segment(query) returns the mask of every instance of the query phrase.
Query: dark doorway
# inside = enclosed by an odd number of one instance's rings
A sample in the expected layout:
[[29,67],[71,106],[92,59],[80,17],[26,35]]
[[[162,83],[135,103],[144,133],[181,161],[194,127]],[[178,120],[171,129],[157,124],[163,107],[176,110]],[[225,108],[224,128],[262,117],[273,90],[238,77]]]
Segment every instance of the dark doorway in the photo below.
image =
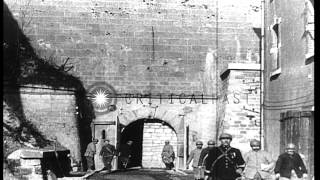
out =
[[142,166],[142,150],[143,132],[144,120],[139,120],[132,123],[125,127],[121,134],[121,138],[120,143],[123,144],[130,140],[133,141],[132,148],[132,155],[129,163],[127,166],[127,168],[132,167]]

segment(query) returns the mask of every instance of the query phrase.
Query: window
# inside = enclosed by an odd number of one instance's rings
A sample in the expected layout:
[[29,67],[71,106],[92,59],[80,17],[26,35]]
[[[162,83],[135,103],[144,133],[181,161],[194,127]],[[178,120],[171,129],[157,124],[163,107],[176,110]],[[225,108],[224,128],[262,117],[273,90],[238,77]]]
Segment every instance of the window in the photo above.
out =
[[271,64],[272,69],[271,76],[277,75],[281,72],[280,59],[280,50],[281,46],[280,37],[280,26],[281,18],[277,17],[274,17],[274,22],[269,28],[271,32],[271,36],[272,42],[270,50],[271,60],[272,61]]
[[106,139],[106,135],[105,130],[102,130],[101,135],[101,139]]
[[305,58],[307,62],[308,61],[314,57],[314,8],[312,2],[309,1],[311,0],[306,0],[305,3],[305,9],[304,13],[305,17],[305,31],[304,36],[306,44]]

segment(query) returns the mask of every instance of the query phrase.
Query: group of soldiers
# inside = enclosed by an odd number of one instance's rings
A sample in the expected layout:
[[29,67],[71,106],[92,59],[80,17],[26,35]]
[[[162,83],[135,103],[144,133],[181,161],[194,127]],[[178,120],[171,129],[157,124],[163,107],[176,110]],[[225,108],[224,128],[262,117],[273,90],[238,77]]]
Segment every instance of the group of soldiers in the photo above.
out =
[[[103,139],[104,143],[101,148],[99,155],[99,156],[102,160],[104,166],[103,170],[110,171],[112,167],[112,161],[115,156],[119,156],[120,168],[126,168],[129,162],[129,160],[131,156],[131,147],[133,143],[134,142],[130,140],[125,144],[121,145],[119,149],[116,149],[114,145],[110,144],[110,140],[108,139]],[[86,151],[84,155],[86,158],[87,163],[88,171],[90,171],[94,170],[94,156],[96,153],[96,145],[99,141],[97,139],[93,139],[87,146],[87,147]]]
[[[286,152],[280,155],[276,161],[273,160],[270,153],[261,149],[261,145],[260,141],[254,139],[250,141],[251,150],[243,156],[242,155],[239,149],[230,146],[232,139],[232,135],[223,132],[219,137],[220,145],[217,147],[215,141],[209,139],[207,148],[202,148],[203,144],[200,140],[196,142],[196,148],[190,152],[187,162],[187,169],[192,160],[192,164],[195,180],[265,180],[269,179],[290,180],[299,180],[307,178],[307,170],[301,156],[296,151],[295,144],[289,143],[286,148]],[[99,154],[104,164],[104,170],[110,171],[112,166],[111,164],[114,156],[119,156],[120,168],[126,168],[127,165],[131,156],[131,147],[133,142],[129,141],[116,150],[115,146],[111,145],[109,140],[106,139],[101,149]],[[172,146],[168,140],[166,140],[161,154],[162,160],[168,170],[172,170],[174,166],[175,154]],[[85,154],[87,161],[88,169],[93,171],[94,163],[94,156],[96,153],[96,149],[95,145],[99,141],[95,139],[90,143],[88,145]]]
[[[196,148],[191,152],[187,162],[187,168],[193,159],[192,168],[193,166],[194,176],[196,180],[202,179],[207,180],[264,180],[268,179],[291,180],[298,180],[307,178],[307,171],[304,163],[300,155],[295,150],[295,145],[291,143],[287,145],[286,152],[282,154],[278,157],[277,161],[273,161],[271,154],[261,149],[261,142],[255,139],[250,141],[251,150],[243,156],[242,155],[239,149],[230,146],[232,139],[232,135],[224,133],[219,136],[220,145],[216,146],[213,140],[208,140],[208,147],[202,149],[203,144],[200,140],[196,142]],[[274,171],[275,175],[273,177],[272,175]]]

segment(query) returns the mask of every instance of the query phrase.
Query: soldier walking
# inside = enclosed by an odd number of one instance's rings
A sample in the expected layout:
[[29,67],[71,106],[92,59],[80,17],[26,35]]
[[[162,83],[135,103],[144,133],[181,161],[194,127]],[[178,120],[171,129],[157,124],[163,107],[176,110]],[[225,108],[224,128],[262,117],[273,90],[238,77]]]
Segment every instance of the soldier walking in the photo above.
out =
[[194,176],[195,180],[200,180],[198,179],[202,178],[200,173],[200,168],[198,164],[199,164],[199,160],[202,149],[203,143],[201,141],[197,141],[196,144],[196,148],[190,152],[190,155],[187,161],[187,169],[189,165],[192,160],[193,160],[192,166],[193,168]]
[[276,175],[276,178],[280,180],[296,180],[305,179],[308,177],[307,174],[307,170],[303,161],[301,157],[298,153],[295,152],[295,145],[291,143],[289,143],[286,148],[286,152],[282,154],[278,157],[274,171]]
[[131,147],[133,143],[134,142],[130,140],[130,141],[127,142],[127,143],[120,146],[119,154],[120,166],[121,169],[126,169],[130,159],[132,151]]
[[[214,147],[215,147],[215,143],[216,145],[215,141],[211,140],[210,139],[207,143],[207,147],[203,149],[202,149],[199,159],[198,167],[199,166],[205,169],[205,165],[206,159],[208,156],[209,151]],[[208,180],[209,178],[209,173],[205,172],[204,173],[204,180]]]
[[245,178],[248,180],[262,180],[269,179],[271,176],[271,172],[273,169],[275,164],[271,156],[271,154],[265,151],[261,150],[261,145],[260,141],[254,139],[250,141],[250,145],[252,149],[252,150],[245,154],[244,158],[246,165],[244,170]]
[[161,154],[162,160],[163,161],[165,165],[167,170],[171,170],[174,166],[173,162],[175,158],[175,154],[173,148],[173,147],[167,139],[166,141]]
[[94,170],[94,156],[96,153],[96,146],[94,146],[98,143],[98,139],[93,139],[92,142],[90,142],[87,146],[86,151],[84,155],[86,158],[87,165],[87,169],[88,171],[93,170]]
[[245,164],[245,163],[241,154],[240,150],[232,147],[231,148],[230,144],[232,140],[232,136],[231,135],[226,133],[222,133],[219,138],[221,145],[217,147],[212,148],[209,152],[206,161],[206,170],[210,173],[210,177],[214,180],[234,180],[240,177],[241,177]]
[[106,138],[105,143],[102,147],[99,155],[103,158],[102,159],[104,166],[103,170],[105,170],[110,171],[112,167],[111,163],[112,163],[113,158],[115,155],[116,151],[115,146],[114,146],[110,144],[110,140]]

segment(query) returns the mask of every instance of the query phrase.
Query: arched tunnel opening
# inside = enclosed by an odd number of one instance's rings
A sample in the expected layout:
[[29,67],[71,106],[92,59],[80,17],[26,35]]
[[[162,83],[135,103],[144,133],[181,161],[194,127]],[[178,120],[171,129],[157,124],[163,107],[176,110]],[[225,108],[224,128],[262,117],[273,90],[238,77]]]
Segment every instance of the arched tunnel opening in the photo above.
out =
[[143,120],[139,120],[131,123],[127,126],[125,127],[121,133],[120,144],[124,144],[128,141],[130,140],[134,142],[131,147],[132,149],[131,148],[132,151],[131,158],[127,166],[128,167],[142,166],[142,149],[143,133],[143,129],[144,121]]
[[177,153],[177,136],[175,131],[169,124],[162,120],[156,119],[139,119],[134,121],[123,128],[121,132],[120,144],[124,144],[129,140],[133,141],[131,148],[132,152],[130,160],[127,166],[127,168],[140,166],[144,168],[163,168],[165,167],[161,159],[161,155],[162,149],[164,145],[165,140],[169,140],[171,145],[174,147],[175,153]]

